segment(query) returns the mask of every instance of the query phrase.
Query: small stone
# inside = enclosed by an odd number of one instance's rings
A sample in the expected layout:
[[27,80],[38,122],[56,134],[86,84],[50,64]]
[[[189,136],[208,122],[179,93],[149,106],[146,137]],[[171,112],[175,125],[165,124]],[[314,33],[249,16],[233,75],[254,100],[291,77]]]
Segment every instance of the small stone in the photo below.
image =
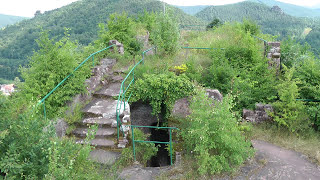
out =
[[122,119],[123,124],[124,123],[126,123],[130,122],[130,115],[125,115]]

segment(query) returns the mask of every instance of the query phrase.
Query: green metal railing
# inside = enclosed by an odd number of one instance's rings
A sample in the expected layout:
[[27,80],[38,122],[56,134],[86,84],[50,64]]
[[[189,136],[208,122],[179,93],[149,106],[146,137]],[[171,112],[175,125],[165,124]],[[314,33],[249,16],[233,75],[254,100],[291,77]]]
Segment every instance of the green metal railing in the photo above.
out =
[[298,101],[311,102],[320,102],[320,100],[310,99],[295,99]]
[[[174,127],[166,127],[148,126],[143,126],[129,125],[131,126],[132,140],[133,151],[134,161],[136,161],[135,144],[136,143],[144,143],[165,144],[169,144],[170,152],[170,164],[173,165],[173,160],[172,160],[173,155],[172,151],[173,152],[172,135],[172,130],[174,129],[179,130],[178,128]],[[162,129],[168,129],[169,131],[169,140],[168,142],[156,141],[151,141],[135,140],[134,135],[134,128],[145,128]]]
[[[130,99],[132,94],[132,91],[130,94],[128,98],[126,100],[126,93],[130,87],[135,81],[135,75],[134,73],[135,69],[139,64],[144,63],[145,53],[146,53],[154,49],[156,49],[156,47],[152,47],[152,48],[145,50],[142,54],[142,58],[130,71],[122,82],[121,85],[118,100],[116,109],[117,125],[117,138],[119,142],[120,130],[122,131],[122,123],[120,119],[120,116],[122,107],[123,105],[123,111],[125,111],[126,101],[127,103]],[[125,83],[130,76],[132,76],[132,79],[129,84],[125,88]]]
[[206,50],[223,50],[226,48],[213,48],[199,47],[180,47],[183,49],[193,49]]
[[268,41],[256,36],[252,35],[252,37],[253,37],[264,42],[264,43],[268,43]]
[[202,31],[206,30],[207,25],[180,25],[179,28],[181,30],[195,30],[199,31],[204,30]]
[[116,45],[114,44],[113,44],[92,54],[82,62],[67,76],[46,95],[41,99],[33,109],[37,107],[42,104],[43,105],[44,115],[45,120],[46,118],[46,111],[45,100],[59,88],[64,82],[72,76],[74,75],[74,73],[88,61],[91,59],[92,59],[92,64],[94,67],[94,57],[95,55],[104,51]]

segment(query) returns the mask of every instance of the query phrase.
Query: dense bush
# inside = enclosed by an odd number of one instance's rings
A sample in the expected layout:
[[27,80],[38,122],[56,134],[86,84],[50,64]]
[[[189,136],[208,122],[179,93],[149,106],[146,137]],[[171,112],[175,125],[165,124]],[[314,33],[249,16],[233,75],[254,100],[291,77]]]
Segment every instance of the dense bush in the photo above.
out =
[[235,109],[240,111],[244,108],[253,108],[256,102],[270,102],[276,96],[276,91],[274,87],[276,83],[276,74],[274,70],[269,68],[268,67],[267,59],[263,55],[263,51],[260,44],[248,33],[243,29],[241,24],[227,24],[216,29],[215,33],[222,36],[227,36],[227,37],[211,42],[218,47],[221,43],[224,49],[220,50],[215,50],[210,53],[212,61],[208,68],[203,73],[203,77],[200,82],[204,83],[207,86],[218,89],[225,94],[231,93],[236,95],[236,105]]
[[[48,155],[49,159],[48,172],[45,176],[45,179],[53,179],[51,180],[58,179],[88,179],[86,178],[95,179],[104,179],[98,172],[96,169],[97,168],[92,161],[89,161],[89,154],[92,149],[89,143],[85,144],[87,145],[75,144],[73,139],[55,139],[51,143]],[[87,137],[85,141],[88,142],[94,138],[95,132],[97,128],[95,127],[91,127]]]
[[84,147],[78,144],[75,144],[73,140],[61,140],[55,138],[54,123],[54,117],[60,116],[59,109],[62,110],[65,105],[66,101],[70,100],[74,95],[84,91],[84,81],[90,72],[88,66],[86,65],[71,77],[46,100],[46,106],[49,119],[44,119],[42,106],[39,108],[34,108],[38,101],[48,93],[80,63],[79,59],[83,60],[83,53],[76,44],[72,42],[66,37],[55,43],[48,37],[47,33],[43,33],[38,42],[41,49],[33,54],[28,70],[23,68],[22,72],[25,82],[21,84],[20,89],[6,100],[0,96],[0,155],[0,168],[2,173],[5,173],[8,179],[65,179],[71,177],[78,179],[86,179],[94,177],[95,171],[88,171],[94,169],[93,164],[86,159],[91,149],[89,146]]
[[231,95],[224,98],[222,103],[216,102],[216,106],[212,106],[212,100],[209,100],[207,96],[203,90],[199,90],[193,98],[191,104],[191,114],[184,123],[184,128],[181,129],[181,133],[184,143],[185,150],[189,153],[193,153],[196,159],[196,165],[200,174],[212,174],[232,171],[244,162],[249,157],[253,155],[253,149],[250,148],[250,142],[246,142],[244,137],[239,130],[237,124],[237,120],[231,111],[233,104]]
[[[34,53],[27,68],[21,69],[22,77],[25,81],[20,88],[25,99],[34,103],[42,98],[47,94],[76,68],[80,62],[84,60],[82,56],[82,52],[77,49],[77,45],[71,41],[66,37],[55,43],[52,39],[49,38],[47,33],[42,33],[42,35],[37,42],[41,48],[40,50]],[[56,115],[59,107],[63,107],[67,101],[71,100],[74,95],[84,92],[85,88],[84,81],[90,74],[89,63],[87,63],[77,71],[63,84],[54,92],[54,96],[48,97],[45,102],[49,117]]]

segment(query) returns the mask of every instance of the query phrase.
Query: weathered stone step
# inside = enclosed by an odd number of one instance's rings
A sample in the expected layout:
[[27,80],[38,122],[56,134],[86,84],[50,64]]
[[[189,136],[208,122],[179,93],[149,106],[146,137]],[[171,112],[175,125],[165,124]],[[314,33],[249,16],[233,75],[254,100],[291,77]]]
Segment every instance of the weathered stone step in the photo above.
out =
[[[107,137],[116,135],[116,130],[113,128],[98,128],[96,133],[95,137],[100,138],[107,138]],[[79,128],[75,129],[72,133],[76,136],[79,137],[86,137],[88,132],[88,128]]]
[[[85,116],[90,118],[95,117],[101,117],[109,119],[113,119],[116,120],[116,114],[117,100],[109,99],[103,99],[105,100],[100,99],[96,99],[87,104],[86,106],[82,111],[85,115]],[[124,105],[122,102],[122,108],[120,108],[120,112],[121,116],[125,115],[126,114],[130,114],[130,110],[129,105],[126,101],[125,106],[125,111],[123,111],[123,107]]]
[[113,165],[118,158],[119,158],[121,153],[119,152],[108,151],[100,149],[96,149],[92,151],[91,150],[89,159],[95,162],[107,165]]
[[102,87],[102,89],[94,93],[94,97],[103,98],[111,98],[117,96],[119,96],[120,86],[121,88],[121,83],[113,83],[106,86],[107,87]]
[[116,82],[121,83],[124,79],[122,75],[121,75],[115,75],[111,77],[111,81],[115,83],[118,83]]
[[100,117],[95,117],[97,118],[89,118],[83,119],[81,123],[83,123],[81,124],[85,126],[92,125],[98,125],[98,127],[116,127],[116,119],[112,119]]
[[95,99],[85,106],[85,108],[81,111],[88,117],[102,117],[111,119],[115,119],[116,117],[116,112],[117,100],[108,99],[106,100],[99,99]]
[[[90,141],[90,145],[95,146],[99,148],[115,148],[116,146],[116,144],[114,140],[102,138],[97,138],[95,139],[94,139]],[[79,139],[75,141],[77,142],[75,143],[84,144],[85,144],[85,141],[83,139]]]

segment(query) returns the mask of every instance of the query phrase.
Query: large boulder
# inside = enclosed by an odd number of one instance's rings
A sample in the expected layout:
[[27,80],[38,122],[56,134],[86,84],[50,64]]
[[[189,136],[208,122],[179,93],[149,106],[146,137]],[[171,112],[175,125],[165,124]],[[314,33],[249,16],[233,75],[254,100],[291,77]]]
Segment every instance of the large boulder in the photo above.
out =
[[174,105],[172,112],[172,115],[175,116],[185,118],[189,115],[191,114],[190,107],[189,109],[190,103],[190,98],[183,98],[178,100],[177,100]]
[[254,123],[259,123],[272,120],[272,117],[269,116],[269,113],[274,111],[272,106],[269,104],[265,104],[259,103],[257,104],[256,104],[254,112],[253,110],[251,110],[243,109],[243,120]]
[[[192,97],[186,97],[176,101],[174,105],[171,113],[173,116],[185,118],[189,115],[191,114],[190,105],[190,104]],[[212,105],[214,105],[216,101],[221,102],[222,102],[223,98],[222,94],[216,89],[206,89],[206,94],[210,100],[211,98],[212,100]]]
[[206,94],[209,98],[213,100],[213,105],[215,101],[217,101],[222,102],[223,98],[222,94],[218,91],[220,90],[214,89],[206,89]]

